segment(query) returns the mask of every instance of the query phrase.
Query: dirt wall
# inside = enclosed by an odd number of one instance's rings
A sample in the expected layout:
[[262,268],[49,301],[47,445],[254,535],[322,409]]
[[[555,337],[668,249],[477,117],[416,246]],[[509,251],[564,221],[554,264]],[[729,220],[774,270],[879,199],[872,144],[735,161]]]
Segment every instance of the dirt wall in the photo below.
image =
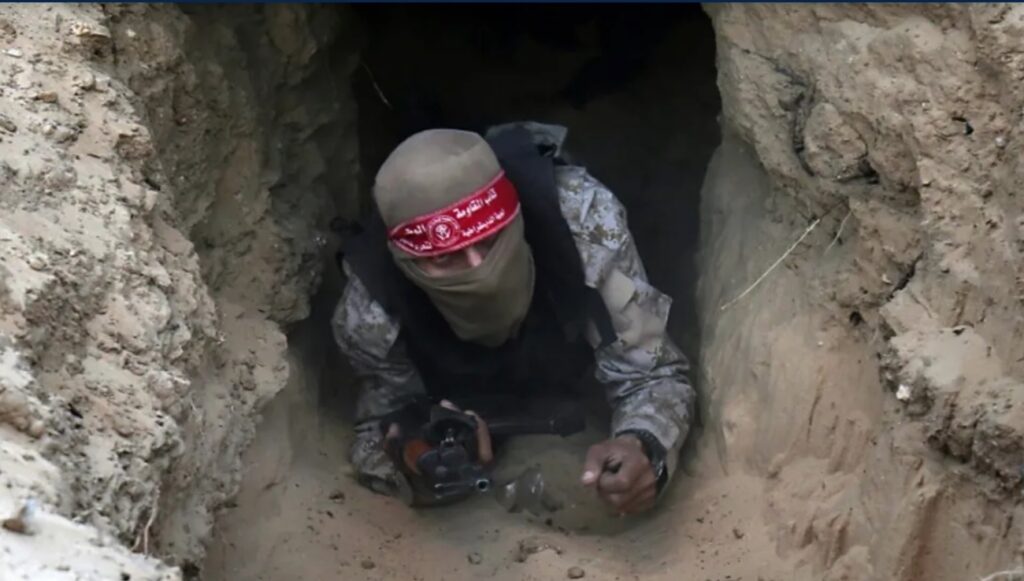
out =
[[[238,457],[252,436],[252,415],[287,382],[286,342],[279,326],[308,317],[309,299],[321,280],[330,217],[353,210],[356,166],[355,109],[347,79],[355,65],[353,36],[338,10],[288,6],[187,8],[121,6],[108,8],[117,48],[117,71],[137,96],[158,147],[149,167],[168,181],[182,229],[195,245],[204,279],[220,314],[220,357],[206,364],[207,384],[196,402],[202,413],[188,425],[186,447],[197,452],[182,458],[171,481],[162,524],[163,553],[179,563],[199,555],[211,521],[208,508],[226,500],[237,488],[240,469]],[[209,439],[221,444],[208,448]]]
[[[114,578],[116,566],[134,579],[177,575],[156,561],[130,558],[126,547],[186,564],[197,557],[212,522],[211,510],[235,492],[240,467],[238,457],[252,435],[254,413],[287,382],[286,341],[281,326],[308,314],[308,298],[319,281],[327,219],[350,202],[356,150],[346,78],[354,63],[351,50],[334,41],[345,30],[332,15],[301,7],[226,9],[199,6],[191,17],[172,6],[13,5],[0,8],[0,62],[5,80],[0,101],[0,236],[5,250],[0,254],[0,427],[4,432],[0,514],[12,515],[31,498],[38,506],[33,535],[2,534],[5,574],[33,578],[41,572],[83,578]],[[71,540],[52,543],[58,532]]]
[[[701,277],[703,430],[697,452],[662,509],[612,550],[626,572],[648,575],[729,570],[813,579],[970,579],[1019,565],[1023,514],[1017,503],[1024,460],[1021,333],[1023,223],[1018,195],[1024,172],[1017,152],[1021,119],[1024,9],[1011,5],[713,6],[726,141],[711,163],[703,192]],[[0,518],[15,517],[0,533],[3,577],[171,579],[179,572],[129,551],[156,554],[191,567],[211,526],[211,510],[231,497],[238,483],[238,456],[253,434],[253,413],[284,386],[289,375],[283,326],[305,317],[319,277],[327,215],[352,213],[357,148],[349,83],[359,36],[340,11],[292,6],[248,8],[148,6],[0,5],[0,432]],[[634,543],[649,547],[658,559],[631,549]]]
[[[1021,541],[1019,494],[1024,451],[1022,395],[1022,205],[1017,195],[1024,177],[1019,153],[1023,8],[996,5],[856,6],[707,6],[716,26],[720,86],[726,129],[734,144],[719,151],[705,185],[701,295],[704,353],[701,365],[710,435],[703,444],[730,469],[767,476],[765,514],[775,525],[777,550],[834,579],[968,579],[1019,564]],[[736,299],[792,247],[791,253],[748,295]]]

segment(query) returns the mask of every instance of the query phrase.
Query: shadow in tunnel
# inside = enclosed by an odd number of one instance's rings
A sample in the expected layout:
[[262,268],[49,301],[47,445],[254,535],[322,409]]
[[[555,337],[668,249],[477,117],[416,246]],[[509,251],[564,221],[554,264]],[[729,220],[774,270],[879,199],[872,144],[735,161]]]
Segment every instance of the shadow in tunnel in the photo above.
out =
[[[698,360],[700,345],[694,294],[697,277],[694,256],[699,238],[699,194],[705,168],[719,140],[719,99],[715,83],[714,36],[709,20],[699,7],[684,5],[611,6],[553,5],[424,6],[420,5],[356,5],[367,41],[352,80],[358,104],[362,207],[367,207],[373,176],[383,160],[404,137],[425,128],[442,126],[480,131],[493,124],[525,119],[564,125],[570,130],[566,147],[575,162],[585,166],[617,195],[629,212],[630,226],[652,284],[675,299],[668,330],[692,361]],[[344,578],[430,579],[471,577],[465,547],[472,546],[485,559],[479,575],[521,580],[522,566],[507,559],[509,541],[547,531],[560,531],[584,553],[611,560],[617,575],[643,560],[633,545],[616,541],[614,536],[637,523],[574,517],[570,510],[554,521],[527,522],[522,515],[506,514],[484,498],[446,509],[419,512],[363,489],[345,474],[355,391],[347,364],[335,345],[328,325],[343,284],[336,271],[329,273],[313,302],[311,318],[295,327],[289,337],[297,373],[290,387],[270,405],[246,462],[249,467],[238,502],[241,509],[222,518],[207,567],[211,578],[318,578],[327,573]],[[594,433],[555,446],[543,437],[508,452],[507,461],[532,462],[538,457],[576,486],[583,455]],[[587,574],[604,580],[600,570]]]
[[368,41],[353,81],[360,111],[361,193],[365,207],[375,171],[393,148],[408,135],[432,127],[450,127],[483,132],[488,126],[522,119],[565,125],[569,131],[567,149],[572,158],[609,187],[627,207],[631,229],[653,285],[675,299],[669,331],[693,362],[697,360],[700,345],[694,295],[697,273],[694,257],[699,238],[699,194],[704,172],[719,139],[714,33],[708,16],[696,5],[495,5],[475,6],[359,5],[356,12],[364,20]]

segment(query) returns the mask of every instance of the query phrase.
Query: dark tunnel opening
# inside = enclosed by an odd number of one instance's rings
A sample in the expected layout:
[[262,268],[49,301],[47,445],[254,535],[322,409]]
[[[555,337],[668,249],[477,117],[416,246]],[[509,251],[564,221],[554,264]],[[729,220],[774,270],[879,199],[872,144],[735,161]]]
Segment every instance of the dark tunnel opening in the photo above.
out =
[[699,191],[707,163],[719,140],[714,34],[709,18],[697,5],[589,6],[552,5],[428,6],[361,5],[356,10],[364,22],[367,41],[352,81],[359,107],[363,202],[367,201],[375,170],[402,138],[430,127],[449,127],[483,132],[491,125],[528,120],[564,126],[568,131],[566,148],[571,158],[610,188],[627,208],[631,229],[653,285],[674,298],[670,332],[692,360],[700,349],[693,293],[697,277],[694,256],[699,238]]
[[[375,172],[391,150],[410,134],[433,126],[483,131],[490,125],[527,120],[563,126],[569,133],[564,147],[574,164],[581,165],[612,190],[628,210],[629,225],[652,285],[673,298],[669,332],[693,363],[700,357],[695,292],[698,275],[695,258],[700,234],[700,190],[706,166],[719,141],[714,32],[710,20],[698,6],[460,6],[360,5],[353,7],[364,42],[351,81],[357,103],[360,158],[359,206],[367,210]],[[457,566],[444,554],[467,543],[488,545],[480,552],[497,551],[500,535],[524,534],[521,515],[496,515],[494,502],[480,501],[422,514],[359,487],[347,466],[356,391],[349,367],[332,339],[330,320],[344,283],[329,255],[323,284],[312,302],[312,314],[288,333],[293,366],[289,386],[266,408],[257,437],[246,456],[247,474],[237,498],[239,506],[260,508],[235,511],[218,522],[203,578],[241,578],[250,572],[266,579],[303,578],[334,570],[339,546],[355,553],[387,536],[386,545],[438,534],[438,554],[425,559],[410,556],[390,565],[428,578]],[[548,463],[568,472],[553,477],[574,482],[586,439],[561,446],[532,442],[504,457],[511,471],[541,447]],[[564,527],[586,533],[612,534],[624,525],[590,520],[583,509],[528,526]],[[243,557],[254,546],[268,549],[256,560]],[[303,549],[295,554],[274,549],[298,543]],[[406,533],[401,541],[390,532],[395,526]],[[296,528],[308,512],[311,526]],[[273,508],[270,519],[261,515],[266,507]]]

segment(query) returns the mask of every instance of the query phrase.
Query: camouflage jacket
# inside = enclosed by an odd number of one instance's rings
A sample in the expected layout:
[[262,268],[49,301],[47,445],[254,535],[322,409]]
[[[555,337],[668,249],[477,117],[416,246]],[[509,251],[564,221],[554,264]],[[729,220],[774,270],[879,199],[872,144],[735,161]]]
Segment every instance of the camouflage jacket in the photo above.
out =
[[[669,473],[673,473],[681,446],[689,429],[696,394],[687,380],[688,361],[665,332],[672,299],[650,286],[628,226],[625,209],[613,194],[582,167],[569,164],[555,167],[561,209],[575,240],[584,268],[586,284],[600,292],[609,310],[619,339],[595,352],[595,377],[605,388],[607,398],[613,410],[611,433],[637,428],[650,432],[665,446]],[[399,325],[374,299],[345,265],[348,283],[331,320],[336,341],[351,363],[361,383],[356,415],[356,439],[351,450],[351,460],[362,482],[379,492],[394,493],[398,473],[382,450],[382,436],[376,422],[381,416],[402,406],[411,396],[425,392],[422,382],[398,339]],[[550,146],[565,159],[561,149],[566,133],[565,128],[528,122],[516,124],[528,128],[536,142]],[[590,343],[598,346],[597,334],[591,334]],[[491,128],[491,132],[502,130],[512,124]]]

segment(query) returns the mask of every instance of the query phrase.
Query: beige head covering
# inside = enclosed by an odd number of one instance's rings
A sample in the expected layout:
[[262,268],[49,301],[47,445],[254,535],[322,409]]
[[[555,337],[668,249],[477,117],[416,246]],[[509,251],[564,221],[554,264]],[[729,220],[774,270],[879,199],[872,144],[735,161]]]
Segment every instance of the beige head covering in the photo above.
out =
[[[495,242],[480,266],[444,276],[429,276],[416,265],[416,258],[389,242],[389,247],[398,268],[427,294],[460,339],[497,347],[516,333],[529,308],[533,293],[534,271],[532,254],[524,236],[522,217],[518,216],[497,234]],[[389,229],[415,218],[433,213],[467,197],[493,181],[502,170],[493,151],[484,139],[476,133],[447,129],[434,129],[413,135],[397,147],[382,165],[376,177],[373,194],[384,223]]]

